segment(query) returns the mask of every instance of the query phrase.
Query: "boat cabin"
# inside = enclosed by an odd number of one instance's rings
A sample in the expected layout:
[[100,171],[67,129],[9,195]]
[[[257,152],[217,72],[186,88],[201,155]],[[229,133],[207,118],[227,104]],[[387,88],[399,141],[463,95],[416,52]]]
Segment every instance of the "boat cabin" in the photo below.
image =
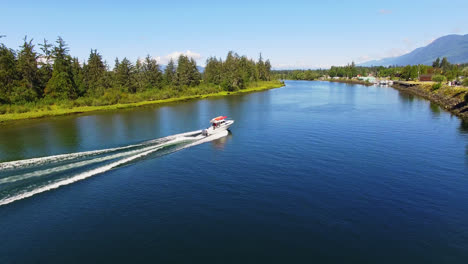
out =
[[225,118],[226,120],[227,116],[219,116],[217,117],[212,119],[210,122],[212,124],[213,128],[214,129],[225,123]]

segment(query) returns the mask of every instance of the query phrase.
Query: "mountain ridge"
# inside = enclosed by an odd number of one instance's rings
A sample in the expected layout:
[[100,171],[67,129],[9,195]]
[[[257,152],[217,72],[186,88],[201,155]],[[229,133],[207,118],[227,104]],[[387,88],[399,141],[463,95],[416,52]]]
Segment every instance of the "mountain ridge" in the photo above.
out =
[[447,57],[448,61],[454,64],[461,63],[468,63],[468,34],[462,35],[451,34],[449,35],[443,36],[435,40],[426,46],[417,48],[409,53],[396,57],[392,57],[376,60],[369,61],[358,64],[358,66],[393,66],[391,65],[400,66],[421,64],[432,65],[432,62],[438,58]]

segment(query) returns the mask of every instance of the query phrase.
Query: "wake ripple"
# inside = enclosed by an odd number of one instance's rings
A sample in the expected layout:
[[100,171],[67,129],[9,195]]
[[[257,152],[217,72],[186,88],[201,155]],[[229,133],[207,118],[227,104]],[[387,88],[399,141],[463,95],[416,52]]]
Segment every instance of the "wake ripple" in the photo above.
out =
[[[100,174],[149,155],[169,146],[176,146],[163,154],[166,154],[214,140],[228,135],[228,131],[224,131],[214,135],[207,137],[201,135],[201,130],[199,130],[148,141],[138,144],[115,148],[67,154],[0,163],[0,171],[7,171],[14,172],[32,168],[39,167],[37,170],[8,176],[0,178],[0,206],[4,205],[44,192],[51,190]],[[64,176],[62,175],[54,180],[40,181],[44,177],[49,177],[71,170],[89,167],[90,165],[111,162],[88,170]],[[41,169],[41,166],[46,166],[50,168]],[[67,162],[71,163],[63,164]]]

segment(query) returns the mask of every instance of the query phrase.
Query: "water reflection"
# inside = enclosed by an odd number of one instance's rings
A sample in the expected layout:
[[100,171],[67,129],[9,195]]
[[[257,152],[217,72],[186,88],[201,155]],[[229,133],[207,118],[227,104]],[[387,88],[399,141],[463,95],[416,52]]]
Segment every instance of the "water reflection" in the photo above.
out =
[[415,97],[414,95],[410,94],[400,91],[398,91],[398,97],[400,102],[404,105],[412,105],[414,101]]
[[468,134],[468,122],[463,120],[461,120],[460,125],[458,129],[460,133],[464,134]]
[[211,141],[213,149],[221,150],[225,148],[226,143],[232,138],[232,132],[230,131],[228,131],[228,135],[224,137],[220,138],[216,140]]
[[436,118],[440,117],[442,110],[438,104],[431,102],[429,103],[431,104],[429,104],[432,115],[432,117]]

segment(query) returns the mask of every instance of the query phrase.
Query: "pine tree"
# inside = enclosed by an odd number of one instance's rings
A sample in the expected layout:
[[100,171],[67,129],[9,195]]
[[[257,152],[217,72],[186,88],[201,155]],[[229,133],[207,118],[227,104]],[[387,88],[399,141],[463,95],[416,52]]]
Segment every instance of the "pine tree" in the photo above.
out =
[[20,76],[20,81],[15,85],[12,96],[12,101],[16,102],[33,101],[41,95],[42,91],[40,91],[38,73],[37,54],[34,50],[34,46],[32,43],[32,39],[28,41],[26,36],[24,42],[18,55],[17,67],[17,71]]
[[196,86],[200,84],[201,79],[201,75],[199,71],[198,70],[196,62],[192,57],[190,60],[190,84],[188,85],[192,86]]
[[191,67],[190,62],[187,56],[184,55],[180,55],[178,59],[176,74],[175,76],[176,82],[175,82],[177,86],[188,86],[190,85],[191,71]]
[[203,77],[205,82],[207,83],[211,83],[216,85],[220,84],[222,80],[221,76],[222,66],[222,60],[218,61],[216,57],[211,57],[207,59]]
[[19,75],[17,71],[17,65],[16,56],[14,51],[8,48],[4,44],[0,44],[0,103],[10,103],[10,93],[13,87],[13,82],[19,79]]
[[164,74],[164,78],[167,85],[175,85],[175,76],[176,72],[175,65],[173,59],[170,59],[170,60],[167,66],[166,67]]
[[267,79],[266,73],[265,64],[263,61],[263,59],[261,54],[260,52],[259,60],[257,64],[258,79],[264,81],[268,80]]
[[73,82],[75,85],[78,96],[82,96],[86,94],[87,90],[87,88],[85,82],[85,77],[83,69],[77,58],[73,58],[72,61],[72,68]]
[[433,68],[439,68],[440,66],[440,58],[438,57],[433,63],[433,65],[432,63]]
[[[264,70],[265,68],[265,79],[266,81],[270,81],[271,77],[271,64],[269,60],[267,59],[265,63]],[[353,68],[353,75],[355,71],[355,68]],[[354,67],[354,61],[352,64],[352,67]]]
[[156,60],[147,55],[145,59],[145,63],[143,65],[144,81],[144,85],[145,89],[150,89],[154,88],[158,89],[162,88],[162,85],[163,77],[158,64]]
[[52,77],[48,82],[44,91],[46,95],[55,98],[65,98],[72,99],[76,98],[77,94],[76,88],[73,79],[72,67],[71,58],[68,54],[68,50],[67,46],[60,36],[56,42],[58,44],[54,47],[53,56],[54,61],[53,68]]
[[44,39],[42,44],[39,44],[42,53],[40,56],[38,75],[39,80],[40,84],[39,84],[41,92],[42,95],[46,86],[48,82],[52,76],[53,69],[51,60],[52,58],[52,44],[48,43],[49,42],[45,39]]
[[106,72],[106,66],[102,60],[102,56],[95,50],[91,49],[87,64],[84,68],[84,72],[87,89],[87,93],[91,95],[99,96],[103,94],[105,89],[104,80],[104,76]]
[[137,89],[134,78],[135,70],[135,68],[130,61],[126,58],[124,58],[120,63],[116,63],[117,65],[116,69],[115,70],[115,83],[117,87],[123,90],[125,90],[131,93],[135,93]]

